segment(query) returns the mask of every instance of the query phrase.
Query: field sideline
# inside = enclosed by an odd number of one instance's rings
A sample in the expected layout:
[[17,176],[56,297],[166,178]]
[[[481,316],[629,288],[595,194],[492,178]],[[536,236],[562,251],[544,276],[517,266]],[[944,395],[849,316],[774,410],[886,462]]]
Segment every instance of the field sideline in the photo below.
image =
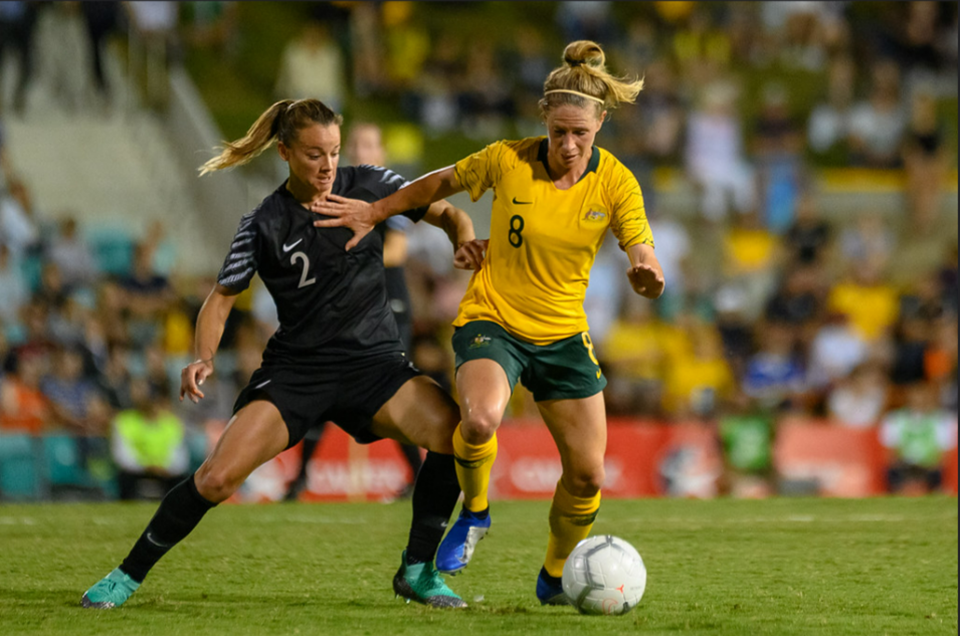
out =
[[540,608],[532,591],[544,551],[548,502],[493,502],[494,525],[465,574],[447,581],[472,607],[463,611],[440,611],[394,599],[390,584],[406,539],[410,504],[290,504],[226,506],[211,511],[195,532],[161,562],[122,610],[84,611],[78,604],[84,590],[118,564],[153,513],[156,504],[0,505],[0,634],[116,635],[123,634],[335,634],[703,634],[720,635],[859,634],[868,635],[957,634],[958,546],[956,497],[852,499],[773,499],[761,501],[605,500],[593,534],[613,533],[633,543],[644,557],[650,578],[641,606],[625,617],[583,617],[570,608]]

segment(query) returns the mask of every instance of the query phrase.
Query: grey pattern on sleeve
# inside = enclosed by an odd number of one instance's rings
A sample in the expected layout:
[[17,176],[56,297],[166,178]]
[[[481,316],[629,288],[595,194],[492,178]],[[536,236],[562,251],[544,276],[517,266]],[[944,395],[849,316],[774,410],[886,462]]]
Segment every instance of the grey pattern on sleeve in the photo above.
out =
[[231,245],[230,250],[218,275],[217,283],[227,288],[243,290],[247,288],[257,269],[256,253],[258,242],[258,228],[255,222],[256,209],[241,219],[238,230]]

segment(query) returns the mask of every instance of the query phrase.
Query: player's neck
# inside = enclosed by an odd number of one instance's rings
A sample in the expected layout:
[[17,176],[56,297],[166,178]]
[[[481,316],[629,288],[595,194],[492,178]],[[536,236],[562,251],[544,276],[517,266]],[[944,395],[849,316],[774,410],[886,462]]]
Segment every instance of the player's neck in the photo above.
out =
[[319,190],[299,180],[291,175],[286,182],[285,187],[290,194],[300,203],[308,208],[312,203],[324,200],[332,192],[332,188],[328,190]]
[[585,157],[584,159],[573,166],[567,166],[548,155],[547,162],[551,179],[559,190],[565,190],[575,185],[587,170],[589,164],[590,156]]

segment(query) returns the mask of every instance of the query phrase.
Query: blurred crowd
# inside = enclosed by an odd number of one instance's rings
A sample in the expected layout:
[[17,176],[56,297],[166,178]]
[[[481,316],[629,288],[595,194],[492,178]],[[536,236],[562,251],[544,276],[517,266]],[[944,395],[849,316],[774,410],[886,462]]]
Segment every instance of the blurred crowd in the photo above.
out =
[[[542,134],[536,104],[564,42],[588,37],[604,44],[612,69],[646,77],[639,103],[616,112],[597,139],[640,179],[667,286],[665,297],[651,303],[628,292],[625,259],[611,238],[597,257],[586,302],[593,341],[609,383],[606,396],[609,414],[663,422],[715,422],[732,473],[766,476],[771,470],[769,451],[779,422],[798,417],[876,430],[891,453],[890,489],[923,484],[936,489],[941,453],[957,445],[957,241],[942,241],[942,185],[951,167],[941,105],[957,97],[957,9],[955,3],[733,2],[558,3],[551,24],[518,23],[507,38],[466,38],[462,32],[432,28],[419,3],[402,2],[312,3],[312,17],[285,48],[276,75],[277,97],[318,97],[339,111],[355,100],[388,99],[429,138],[457,132],[481,143],[511,136]],[[208,397],[198,405],[178,403],[179,370],[192,356],[193,323],[214,278],[188,279],[177,274],[162,227],[154,227],[140,240],[118,249],[88,240],[81,215],[35,210],[29,186],[6,156],[0,127],[0,360],[0,432],[64,433],[88,440],[80,447],[91,462],[106,456],[130,487],[138,475],[167,481],[189,469],[189,437],[228,417],[236,394],[259,364],[262,348],[276,325],[271,299],[260,285],[244,293],[227,323],[214,377],[203,388]],[[83,14],[94,50],[122,15],[171,60],[183,46],[234,54],[239,37],[235,3],[48,3],[4,2],[0,4],[0,69],[11,52],[19,55],[19,78],[0,102],[21,110],[31,74],[29,26],[39,8]],[[408,231],[407,273],[414,330],[412,358],[425,371],[451,387],[450,325],[466,283],[465,275],[452,269],[446,237],[419,226]],[[904,207],[895,219],[866,209],[853,220],[826,213],[815,191],[810,166],[839,166],[904,171]],[[664,167],[676,171],[699,197],[696,218],[675,218],[659,202],[655,174]],[[921,237],[938,252],[921,264],[901,259],[903,244]],[[518,389],[510,408],[513,417],[536,414],[530,395]],[[95,54],[92,75],[107,102],[109,93]]]

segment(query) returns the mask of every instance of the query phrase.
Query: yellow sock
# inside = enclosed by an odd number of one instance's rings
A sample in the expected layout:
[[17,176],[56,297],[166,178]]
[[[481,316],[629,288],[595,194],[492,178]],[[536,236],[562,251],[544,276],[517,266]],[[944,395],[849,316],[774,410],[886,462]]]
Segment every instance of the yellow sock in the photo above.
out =
[[565,561],[576,545],[588,536],[597,515],[600,503],[600,492],[590,497],[577,497],[569,493],[560,481],[557,486],[549,515],[550,531],[547,551],[544,566],[549,575],[561,578]]
[[479,512],[489,507],[488,492],[492,467],[497,453],[497,439],[495,434],[487,443],[479,445],[469,445],[463,437],[461,430],[462,425],[458,425],[453,436],[453,444],[456,463],[456,471],[460,485],[464,494],[464,507],[471,512]]

